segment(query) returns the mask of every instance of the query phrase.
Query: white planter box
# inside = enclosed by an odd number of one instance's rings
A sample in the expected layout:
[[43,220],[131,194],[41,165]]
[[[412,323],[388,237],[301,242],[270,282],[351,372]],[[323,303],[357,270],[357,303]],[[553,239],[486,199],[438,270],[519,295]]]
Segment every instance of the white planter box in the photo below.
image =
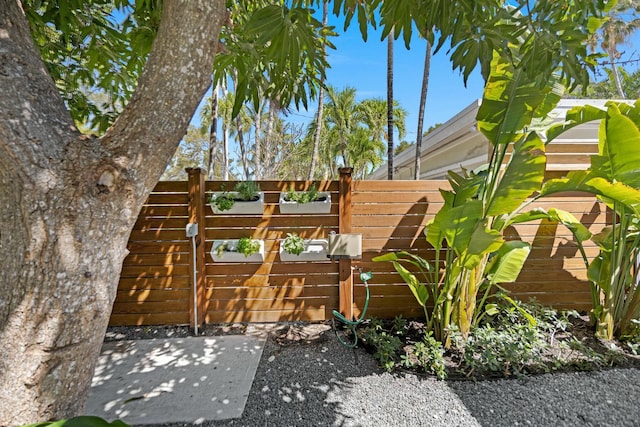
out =
[[[239,240],[216,240],[213,242],[210,254],[214,261],[219,262],[255,263],[256,262],[262,263],[264,260],[264,240],[252,239],[259,242],[260,246],[259,252],[246,256],[243,253],[232,251],[237,245]],[[217,254],[217,247],[222,244],[226,244],[228,249],[223,252],[221,256]]]
[[281,261],[287,262],[294,261],[327,261],[328,240],[324,239],[305,239],[305,251],[297,255],[292,254],[284,251],[283,244],[284,240],[280,240],[279,251]]
[[331,194],[328,192],[318,192],[318,198],[324,198],[324,200],[305,203],[301,203],[285,200],[287,193],[281,191],[279,201],[279,206],[281,214],[310,214],[329,213],[331,208]]
[[[259,199],[255,201],[236,201],[231,209],[223,211],[219,210],[214,202],[209,202],[214,214],[258,214],[262,215],[264,210],[264,193],[259,191]],[[213,192],[212,198],[214,199],[224,194],[224,192]],[[237,192],[228,192],[227,194],[234,198],[239,196]]]

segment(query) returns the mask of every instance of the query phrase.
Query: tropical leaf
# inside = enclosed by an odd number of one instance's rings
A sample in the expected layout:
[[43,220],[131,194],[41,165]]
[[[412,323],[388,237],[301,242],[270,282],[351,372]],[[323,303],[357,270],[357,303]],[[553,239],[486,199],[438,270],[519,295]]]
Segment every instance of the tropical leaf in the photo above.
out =
[[416,276],[403,266],[400,261],[405,261],[404,259],[400,258],[394,253],[390,253],[374,258],[373,261],[390,261],[403,280],[409,287],[417,302],[423,307],[425,306],[429,296],[428,288],[418,280]]
[[636,216],[640,215],[640,190],[628,186],[621,182],[611,183],[606,179],[595,175],[588,171],[571,171],[566,178],[548,180],[542,187],[539,197],[547,196],[554,193],[566,191],[581,191],[593,194],[602,198],[605,202],[610,201],[617,201],[633,211]]
[[[442,236],[445,239],[449,247],[454,249],[458,255],[462,254],[466,249],[477,224],[481,220],[482,214],[482,202],[479,200],[472,200],[465,204],[452,208],[443,207],[436,215],[427,232],[427,241],[435,247],[441,247]],[[436,239],[440,239],[439,243]]]
[[511,62],[503,59],[495,52],[491,65],[491,73],[485,87],[482,103],[476,116],[479,129],[493,145],[506,144],[516,139],[516,135],[520,134],[536,114],[536,110],[543,104],[545,111],[549,109],[554,98],[545,96],[549,93],[539,88],[536,83],[532,82],[524,70],[514,68]]
[[609,116],[606,121],[606,139],[601,142],[601,155],[608,158],[610,167],[609,174],[612,180],[624,183],[634,188],[640,189],[640,129],[638,129],[638,124],[634,123],[630,118],[623,115],[614,103],[608,109]]
[[512,212],[516,209],[541,186],[544,176],[546,165],[545,145],[536,133],[531,133],[525,140],[521,140],[515,143],[511,157],[502,177],[487,207],[487,216],[494,216]]
[[558,222],[562,224],[572,231],[573,234],[579,242],[583,242],[591,237],[591,233],[572,213],[556,208],[550,208],[548,211],[542,208],[535,208],[530,211],[519,214],[513,217],[505,224],[502,226],[505,227],[514,224],[528,222],[541,219],[546,219]]
[[487,277],[492,285],[503,283],[515,282],[529,254],[531,249],[528,243],[520,241],[508,241],[503,244],[494,256],[498,257],[498,261],[491,264],[491,270],[487,272]]
[[466,248],[462,262],[466,269],[472,269],[479,265],[483,258],[487,255],[497,250],[503,245],[504,241],[500,232],[488,229],[479,222],[478,225],[474,231]]
[[606,110],[596,107],[588,105],[579,107],[575,107],[569,110],[566,115],[566,121],[563,123],[551,126],[546,132],[547,144],[549,143],[559,135],[578,125],[591,121],[604,119],[606,116]]

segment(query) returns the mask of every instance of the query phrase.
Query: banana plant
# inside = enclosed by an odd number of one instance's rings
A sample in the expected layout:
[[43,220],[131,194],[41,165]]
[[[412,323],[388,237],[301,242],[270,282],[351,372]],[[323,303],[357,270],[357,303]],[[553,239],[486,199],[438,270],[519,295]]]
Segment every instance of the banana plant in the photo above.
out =
[[590,282],[593,307],[591,317],[596,326],[596,335],[602,338],[610,339],[624,335],[633,328],[633,319],[640,319],[640,285],[639,281],[640,257],[640,100],[633,105],[610,102],[602,109],[590,106],[575,108],[567,113],[567,122],[549,129],[548,136],[551,140],[574,126],[594,120],[600,120],[599,137],[599,154],[591,157],[590,168],[584,171],[573,171],[564,178],[551,180],[545,183],[538,198],[561,191],[580,191],[594,194],[612,210],[612,223],[591,238],[599,248],[599,254],[589,261],[581,245],[580,250],[587,267],[587,275]]
[[[435,250],[435,259],[432,263],[418,256],[405,252],[390,253],[374,258],[374,261],[390,261],[411,289],[419,304],[423,307],[428,326],[446,347],[450,346],[449,331],[454,324],[465,337],[487,310],[491,311],[493,305],[487,303],[492,288],[516,280],[530,252],[530,246],[527,242],[505,240],[503,232],[509,225],[540,218],[549,218],[567,225],[581,238],[589,238],[589,232],[570,213],[555,209],[547,211],[540,209],[521,212],[532,201],[531,196],[541,188],[546,168],[545,144],[538,134],[527,129],[533,120],[544,117],[556,106],[564,88],[555,82],[532,81],[524,71],[515,68],[510,60],[495,54],[491,66],[491,71],[477,116],[478,127],[491,143],[490,163],[484,168],[459,174],[449,171],[450,190],[440,189],[445,204],[431,221],[427,222],[425,230],[426,240]],[[505,161],[510,146],[512,155]],[[418,271],[419,278],[412,271]]]

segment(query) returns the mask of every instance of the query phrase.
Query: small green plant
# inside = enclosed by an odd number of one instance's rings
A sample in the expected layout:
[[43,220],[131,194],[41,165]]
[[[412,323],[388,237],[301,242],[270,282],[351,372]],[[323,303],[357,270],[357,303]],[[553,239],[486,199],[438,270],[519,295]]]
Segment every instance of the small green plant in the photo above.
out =
[[236,242],[238,243],[232,243],[225,241],[216,246],[215,251],[217,256],[222,258],[225,252],[234,252],[243,253],[247,257],[252,254],[257,253],[260,249],[260,243],[258,240],[254,240],[249,237],[243,237]]
[[258,183],[254,181],[242,181],[237,184],[235,188],[235,192],[237,192],[240,200],[247,201],[257,200],[258,196],[259,198],[260,187]]
[[454,326],[452,330],[452,340],[456,348],[462,352],[462,368],[468,375],[492,373],[504,376],[521,376],[533,370],[545,369],[544,357],[551,345],[545,338],[554,334],[559,330],[565,330],[569,328],[568,314],[559,314],[554,310],[535,303],[527,304],[498,293],[495,304],[491,304],[492,308],[492,316],[481,325],[474,327],[466,339]]
[[626,344],[630,350],[634,355],[640,355],[640,319],[632,319],[631,322],[632,327],[627,335],[622,336],[621,338]]
[[292,188],[289,189],[284,199],[291,202],[301,203],[302,204],[307,203],[318,200],[318,195],[319,193],[316,185],[312,185],[307,191],[297,192]]
[[236,248],[237,252],[242,253],[247,257],[252,254],[257,253],[260,249],[260,245],[259,241],[251,239],[250,237],[244,237],[239,240]]
[[235,202],[234,198],[230,194],[226,192],[220,195],[213,195],[209,201],[216,206],[219,211],[225,211],[229,210],[234,206]]
[[[542,351],[549,346],[544,340],[542,334],[532,325],[526,323],[522,324],[505,325],[495,328],[489,324],[474,328],[466,339],[462,340],[463,368],[469,375],[491,373],[497,373],[504,376],[522,376],[532,369],[542,367]],[[452,336],[453,342],[457,340]]]
[[287,237],[283,240],[283,249],[288,253],[295,255],[300,255],[305,249],[305,243],[303,238],[298,235],[294,233],[287,233]]
[[412,351],[420,366],[427,372],[435,374],[438,379],[442,380],[447,377],[447,372],[444,359],[444,350],[441,342],[437,341],[433,336],[432,330],[424,335],[422,341],[415,343]]
[[384,330],[382,322],[376,319],[372,319],[367,327],[362,330],[361,337],[365,343],[373,349],[373,356],[381,365],[385,370],[389,372],[393,370],[398,359],[398,354],[403,345],[401,340],[396,336]]
[[398,315],[394,317],[392,325],[392,329],[396,335],[403,336],[406,334],[407,324],[407,320],[402,317],[401,315]]
[[216,195],[217,194],[212,195],[209,201],[212,204],[220,211],[226,211],[231,209],[234,205],[236,201],[254,201],[258,199],[260,189],[259,184],[254,181],[244,181],[237,183],[233,194],[227,191],[222,187],[223,193]]

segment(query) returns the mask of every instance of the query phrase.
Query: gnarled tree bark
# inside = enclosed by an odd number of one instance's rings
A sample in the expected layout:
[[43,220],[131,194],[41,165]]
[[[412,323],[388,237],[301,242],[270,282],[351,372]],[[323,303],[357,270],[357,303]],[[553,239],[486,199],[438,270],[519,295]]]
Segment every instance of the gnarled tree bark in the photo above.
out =
[[202,2],[166,0],[159,31],[136,93],[120,117],[102,138],[84,137],[74,128],[72,120],[34,45],[19,0],[0,0],[0,263],[0,385],[0,425],[13,425],[74,416],[83,408],[114,300],[128,238],[142,204],[174,153],[191,117],[209,84],[216,42],[225,13],[223,0]]

